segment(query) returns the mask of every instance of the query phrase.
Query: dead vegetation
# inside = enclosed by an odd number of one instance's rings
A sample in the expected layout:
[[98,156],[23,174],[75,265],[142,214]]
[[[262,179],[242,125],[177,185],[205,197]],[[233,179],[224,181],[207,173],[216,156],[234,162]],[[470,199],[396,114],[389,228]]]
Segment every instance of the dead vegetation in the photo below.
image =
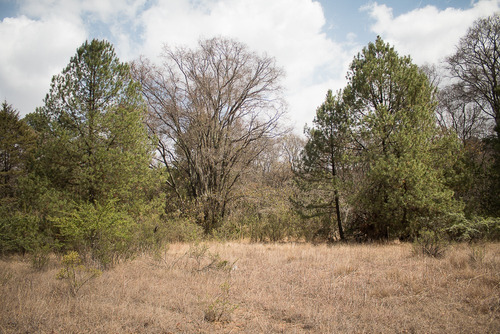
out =
[[497,333],[500,328],[500,244],[488,244],[479,246],[453,245],[441,259],[413,255],[411,244],[368,245],[339,245],[215,243],[206,247],[172,243],[167,251],[154,256],[144,255],[107,271],[81,288],[75,296],[65,283],[55,278],[61,267],[59,258],[52,256],[46,271],[35,271],[27,259],[17,257],[0,259],[0,332],[5,333],[236,333],[467,333]]

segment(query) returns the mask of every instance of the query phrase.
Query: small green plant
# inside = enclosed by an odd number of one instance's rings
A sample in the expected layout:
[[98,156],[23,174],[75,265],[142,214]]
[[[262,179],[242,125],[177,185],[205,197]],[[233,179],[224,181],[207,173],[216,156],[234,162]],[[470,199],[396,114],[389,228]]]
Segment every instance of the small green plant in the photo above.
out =
[[413,245],[413,250],[414,254],[428,256],[436,258],[443,257],[448,245],[446,241],[438,231],[430,230],[426,229],[422,229],[419,234],[415,239]]
[[186,254],[189,259],[193,259],[195,262],[195,266],[194,271],[197,272],[212,270],[217,270],[229,272],[232,271],[237,260],[233,262],[226,260],[222,259],[218,253],[213,253],[209,251],[209,246],[202,243],[198,244],[192,245]]
[[474,243],[470,243],[469,246],[469,262],[473,265],[480,265],[484,262],[485,254],[485,248],[486,248],[484,243],[478,243],[480,244]]
[[130,214],[117,205],[117,200],[110,200],[103,203],[77,203],[60,217],[53,217],[52,219],[60,230],[61,235],[65,238],[67,245],[74,249],[78,250],[81,255],[91,259],[94,263],[102,269],[107,269],[113,266],[121,259],[127,258],[132,255],[133,237],[133,233],[136,223]]
[[68,284],[70,292],[74,297],[82,287],[93,279],[100,276],[102,273],[100,270],[83,265],[79,253],[74,251],[69,252],[63,256],[62,263],[63,267],[57,274],[56,278],[66,280]]
[[230,302],[230,291],[231,285],[227,281],[220,285],[221,292],[217,295],[213,301],[208,304],[204,312],[204,317],[205,321],[210,322],[227,322],[231,321],[231,315],[234,310],[238,307],[238,305]]

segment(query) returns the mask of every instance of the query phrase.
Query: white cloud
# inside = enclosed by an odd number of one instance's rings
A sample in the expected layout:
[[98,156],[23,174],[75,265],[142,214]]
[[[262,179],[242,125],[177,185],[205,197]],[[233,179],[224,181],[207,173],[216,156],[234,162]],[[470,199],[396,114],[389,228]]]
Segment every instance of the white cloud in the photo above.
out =
[[61,19],[53,18],[46,20],[32,20],[23,15],[16,18],[6,18],[0,22],[0,40],[2,44],[2,52],[0,52],[0,99],[5,99],[23,114],[34,111],[35,107],[42,105],[42,100],[49,89],[52,75],[59,72],[73,54],[76,48],[87,35],[81,26]]
[[379,35],[387,42],[393,45],[400,54],[410,54],[417,64],[430,63],[437,63],[445,57],[453,53],[460,38],[466,34],[467,30],[477,18],[487,16],[500,10],[500,0],[482,0],[475,3],[472,8],[465,10],[450,8],[440,10],[433,6],[428,6],[416,9],[401,15],[394,17],[392,9],[383,4],[373,3],[361,8],[369,12],[375,22],[371,27],[372,31]]
[[[174,46],[178,45],[195,46],[200,38],[219,36],[234,38],[248,45],[251,50],[270,55],[276,58],[278,66],[283,67],[287,74],[284,81],[291,119],[300,130],[306,122],[311,122],[316,108],[323,100],[327,89],[341,87],[347,64],[352,57],[352,53],[344,52],[342,46],[329,39],[323,31],[325,20],[321,5],[314,0],[158,0],[152,3],[145,0],[91,0],[87,1],[71,0],[25,0],[20,2],[20,14],[27,15],[5,20],[0,24],[1,41],[16,46],[7,48],[7,52],[0,56],[0,92],[5,92],[5,98],[24,114],[33,111],[48,91],[51,76],[60,72],[87,36],[96,37],[92,33],[102,28],[104,36],[114,44],[120,58],[125,61],[132,60],[143,54],[157,61],[164,43]],[[13,29],[17,32],[6,32]]]
[[[296,127],[301,129],[305,122],[311,122],[317,106],[321,103],[328,88],[344,76],[346,59],[351,59],[352,55],[343,51],[342,46],[331,41],[322,30],[325,23],[324,15],[320,3],[309,0],[252,0],[210,0],[200,1],[195,5],[182,0],[162,0],[143,13],[142,19],[144,26],[144,53],[155,58],[161,51],[162,44],[195,46],[200,37],[209,38],[215,36],[232,37],[248,45],[250,49],[275,57],[279,66],[284,68],[287,75],[284,83],[287,90],[286,96],[289,103],[290,118],[296,123]],[[322,90],[312,92],[312,88],[320,86]]]
[[[354,34],[347,36],[347,43],[342,45],[330,39],[325,33],[325,17],[319,2],[311,0],[117,0],[24,0],[19,2],[19,16],[0,21],[0,39],[3,47],[0,56],[0,99],[5,98],[24,114],[31,112],[40,105],[50,86],[51,76],[60,72],[66,65],[78,46],[87,38],[106,38],[113,43],[121,60],[130,61],[143,54],[157,62],[163,44],[195,46],[200,38],[219,36],[234,38],[248,45],[251,50],[274,56],[278,65],[284,68],[287,74],[284,82],[289,108],[289,117],[300,131],[306,122],[311,123],[317,106],[321,104],[328,89],[336,90],[345,86],[345,75],[350,62],[360,46],[355,44]],[[430,5],[395,17],[390,7],[374,3],[364,8],[375,21],[372,30],[394,45],[401,54],[411,54],[417,63],[435,62],[451,51],[458,40],[477,17],[488,15],[499,9],[499,0],[482,0],[468,10],[448,9],[441,11]]]

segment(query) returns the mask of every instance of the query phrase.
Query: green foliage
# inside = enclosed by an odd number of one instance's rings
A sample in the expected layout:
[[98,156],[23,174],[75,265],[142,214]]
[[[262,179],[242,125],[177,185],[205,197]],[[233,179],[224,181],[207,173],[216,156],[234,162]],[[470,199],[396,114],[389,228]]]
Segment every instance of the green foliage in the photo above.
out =
[[270,212],[262,212],[261,214],[250,217],[246,220],[248,228],[250,240],[254,242],[274,242],[283,241],[289,238],[293,238],[297,236],[297,224],[298,218],[293,211],[288,209],[286,210],[278,210]]
[[117,262],[120,258],[125,258],[130,256],[133,250],[132,237],[136,224],[131,216],[125,211],[118,208],[115,201],[110,201],[102,205],[100,204],[83,203],[77,204],[70,210],[57,217],[52,218],[59,230],[66,248],[73,249],[84,255],[88,255],[90,260],[94,261],[100,266],[104,268],[111,266]]
[[63,72],[53,78],[50,91],[45,100],[45,105],[34,113],[27,116],[28,123],[38,132],[41,139],[36,161],[33,167],[34,173],[50,181],[50,186],[64,192],[71,193],[72,199],[92,202],[105,201],[114,198],[133,203],[145,189],[145,183],[150,173],[149,164],[151,160],[153,147],[148,137],[143,121],[145,109],[140,92],[140,86],[132,80],[128,65],[119,61],[114,52],[112,45],[105,41],[93,40],[82,45]]
[[325,102],[318,108],[313,123],[314,127],[304,129],[308,140],[303,150],[301,162],[296,171],[296,182],[300,192],[292,199],[298,212],[307,217],[326,215],[332,223],[336,221],[340,239],[344,239],[342,220],[340,195],[343,191],[343,182],[346,178],[347,171],[346,164],[346,156],[348,152],[348,142],[349,120],[343,102],[341,92],[336,96],[332,95],[332,91],[328,91]]
[[153,154],[153,146],[143,122],[145,107],[140,91],[140,85],[132,80],[129,66],[119,61],[111,44],[105,41],[92,40],[80,46],[62,73],[54,77],[43,107],[37,109],[35,113],[27,115],[26,121],[37,133],[39,141],[29,165],[29,174],[21,180],[20,201],[27,211],[40,220],[41,231],[55,237],[67,249],[77,250],[104,267],[111,265],[120,257],[126,257],[136,250],[147,248],[154,240],[153,229],[159,225],[165,199],[159,188],[162,181],[158,172],[149,167]]
[[236,215],[231,215],[225,219],[221,226],[212,232],[212,235],[215,240],[225,241],[234,240],[241,240],[249,235],[248,231],[249,227],[247,218],[245,221],[244,217]]
[[57,279],[65,280],[68,284],[69,290],[72,295],[76,296],[78,292],[84,285],[88,283],[93,279],[99,277],[102,273],[101,271],[94,268],[88,267],[82,264],[82,261],[78,252],[71,251],[64,255],[62,261],[63,268],[61,268],[56,277]]
[[486,251],[486,247],[484,243],[476,243],[472,242],[474,243],[469,243],[469,262],[470,262],[472,266],[479,266],[483,264],[484,262]]
[[203,228],[193,219],[188,217],[176,216],[171,216],[166,218],[160,226],[158,230],[160,234],[162,234],[167,242],[195,242],[199,241],[203,238],[204,234]]
[[353,121],[352,127],[353,140],[357,145],[356,155],[353,159],[362,179],[354,197],[354,205],[357,217],[361,217],[363,229],[374,238],[389,237],[407,237],[415,233],[420,228],[417,223],[421,217],[433,217],[460,210],[460,205],[453,200],[453,193],[447,186],[443,175],[446,167],[453,163],[445,159],[452,159],[453,142],[441,133],[436,126],[434,113],[435,101],[433,100],[434,92],[425,74],[407,57],[400,57],[394,49],[379,38],[375,43],[370,43],[353,61],[348,77],[349,83],[345,91],[344,97]]
[[18,191],[17,186],[17,179],[26,174],[26,165],[30,155],[35,145],[36,136],[23,120],[20,120],[18,112],[4,100],[0,110],[0,205],[3,205],[15,202],[15,196]]
[[209,251],[209,245],[202,243],[196,243],[191,245],[189,249],[186,253],[188,259],[194,260],[194,264],[193,271],[198,272],[213,270],[223,271],[229,273],[232,271],[235,265],[236,261],[232,262],[221,258],[218,253],[214,253]]
[[34,251],[41,243],[42,235],[39,228],[40,224],[40,220],[38,217],[17,211],[11,212],[5,207],[0,207],[0,253],[24,252],[23,253]]
[[49,263],[50,259],[50,255],[52,251],[52,246],[48,244],[42,244],[37,247],[31,251],[31,263],[32,267],[36,270],[42,270],[46,269]]
[[450,238],[454,240],[472,242],[480,240],[500,240],[500,218],[488,217],[475,217],[467,218],[462,215],[458,215],[454,221],[446,230]]

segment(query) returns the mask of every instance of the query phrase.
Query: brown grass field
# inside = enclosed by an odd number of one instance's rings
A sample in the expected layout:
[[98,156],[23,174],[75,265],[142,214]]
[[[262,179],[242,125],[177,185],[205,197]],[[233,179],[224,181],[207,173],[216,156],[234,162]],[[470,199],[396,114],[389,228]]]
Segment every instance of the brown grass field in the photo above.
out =
[[467,245],[454,245],[439,259],[414,255],[410,244],[351,245],[269,244],[208,243],[209,249],[182,244],[173,244],[164,252],[155,256],[146,254],[120,264],[85,284],[75,295],[71,294],[67,280],[56,279],[61,260],[53,255],[46,271],[35,271],[27,259],[12,257],[0,259],[0,333],[7,333],[500,333],[500,243],[491,243],[473,248]]

